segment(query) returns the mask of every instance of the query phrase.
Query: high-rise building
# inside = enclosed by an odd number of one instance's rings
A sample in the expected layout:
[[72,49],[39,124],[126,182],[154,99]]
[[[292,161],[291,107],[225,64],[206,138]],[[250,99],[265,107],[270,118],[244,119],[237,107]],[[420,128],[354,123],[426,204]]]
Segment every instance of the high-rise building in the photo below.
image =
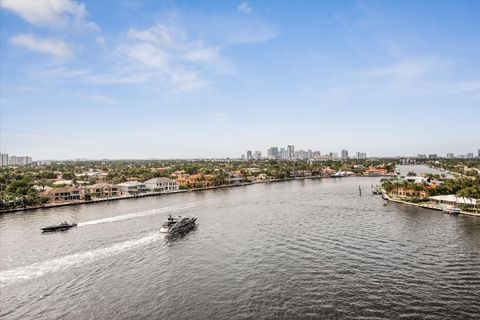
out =
[[438,158],[437,154],[429,154],[428,157],[430,159],[437,159]]
[[2,166],[13,165],[23,166],[28,165],[32,163],[32,158],[28,156],[8,156],[8,154],[1,154],[1,164]]
[[344,160],[348,159],[348,151],[346,150],[341,150],[341,156],[342,160]]
[[474,158],[473,153],[468,153],[467,156],[468,159],[473,159]]
[[422,159],[426,159],[426,154],[419,154],[418,153],[417,158]]
[[309,159],[313,159],[314,157],[313,158],[313,153],[311,149],[308,149],[307,154],[307,158]]
[[255,151],[254,155],[254,159],[259,160],[263,157],[262,156],[261,151]]
[[0,153],[0,165],[3,166],[8,166],[9,163],[8,162],[9,157],[8,154],[4,154]]
[[248,150],[246,154],[247,161],[248,160],[252,160],[253,159],[252,155],[252,151]]
[[294,145],[287,145],[288,156],[287,159],[293,159],[294,157]]
[[451,159],[455,158],[454,157],[454,153],[447,153],[446,156],[446,158]]
[[272,148],[268,149],[267,155],[268,159],[279,159],[279,154],[278,147],[270,147]]
[[356,155],[357,159],[365,159],[367,158],[367,154],[363,152],[357,152]]

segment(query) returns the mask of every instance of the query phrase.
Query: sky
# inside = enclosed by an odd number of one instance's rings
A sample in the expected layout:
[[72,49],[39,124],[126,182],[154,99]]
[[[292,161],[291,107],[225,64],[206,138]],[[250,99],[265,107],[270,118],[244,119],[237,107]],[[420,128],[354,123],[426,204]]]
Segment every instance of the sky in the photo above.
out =
[[347,149],[352,154],[358,151],[377,156],[414,155],[418,153],[476,153],[480,146],[480,1],[216,1],[162,1],[0,0],[0,152],[16,155],[31,155],[34,159],[111,158],[192,158],[237,157],[249,150],[266,152],[268,147],[294,144],[296,149],[310,149],[328,153]]

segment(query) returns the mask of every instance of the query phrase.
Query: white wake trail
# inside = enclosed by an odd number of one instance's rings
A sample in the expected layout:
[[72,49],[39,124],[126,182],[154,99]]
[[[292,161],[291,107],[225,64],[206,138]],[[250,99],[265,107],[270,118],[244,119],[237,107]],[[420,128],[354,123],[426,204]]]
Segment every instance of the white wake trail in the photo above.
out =
[[207,201],[196,203],[191,203],[187,205],[175,206],[168,207],[138,212],[122,215],[106,218],[78,223],[78,227],[80,227],[97,224],[114,222],[136,218],[151,215],[166,213],[171,213],[186,210],[192,209],[199,206],[199,204],[205,204],[208,202]]
[[3,271],[0,271],[0,286],[3,286],[24,280],[28,280],[73,267],[77,267],[86,264],[91,263],[97,260],[112,256],[141,246],[147,245],[156,241],[164,236],[156,232],[139,239],[121,242],[109,247],[97,249],[80,253],[68,255],[63,257],[47,260],[42,262],[38,262],[28,266],[25,266]]

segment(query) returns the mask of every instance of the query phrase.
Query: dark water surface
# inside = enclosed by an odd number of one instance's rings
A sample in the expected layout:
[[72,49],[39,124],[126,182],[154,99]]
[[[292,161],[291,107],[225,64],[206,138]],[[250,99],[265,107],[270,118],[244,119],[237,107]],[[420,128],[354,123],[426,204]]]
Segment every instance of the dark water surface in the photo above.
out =
[[[384,206],[380,198],[370,196],[370,185],[378,183],[378,178],[342,178],[265,184],[236,188],[26,212],[0,216],[0,314],[3,319],[317,319],[480,319],[480,218],[444,215],[438,212],[391,204]],[[169,242],[157,231],[168,213],[198,215],[199,227],[185,236]],[[78,220],[79,228],[42,236],[40,228],[63,220]],[[363,197],[358,195],[358,185],[362,185]]]

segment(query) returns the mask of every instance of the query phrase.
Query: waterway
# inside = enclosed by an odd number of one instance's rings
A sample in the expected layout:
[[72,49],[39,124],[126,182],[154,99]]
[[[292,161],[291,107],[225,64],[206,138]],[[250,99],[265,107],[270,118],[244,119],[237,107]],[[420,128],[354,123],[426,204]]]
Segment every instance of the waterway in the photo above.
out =
[[[445,215],[438,212],[394,204],[384,206],[381,198],[370,195],[370,186],[378,183],[379,178],[341,178],[284,182],[146,198],[14,213],[0,216],[0,318],[6,319],[342,319],[479,319],[480,312],[480,218]],[[159,226],[168,214],[197,215],[199,223],[196,229],[182,237],[168,240],[158,233]],[[65,232],[42,234],[40,228],[64,220],[80,222],[78,227]],[[359,195],[359,184],[363,192]]]

